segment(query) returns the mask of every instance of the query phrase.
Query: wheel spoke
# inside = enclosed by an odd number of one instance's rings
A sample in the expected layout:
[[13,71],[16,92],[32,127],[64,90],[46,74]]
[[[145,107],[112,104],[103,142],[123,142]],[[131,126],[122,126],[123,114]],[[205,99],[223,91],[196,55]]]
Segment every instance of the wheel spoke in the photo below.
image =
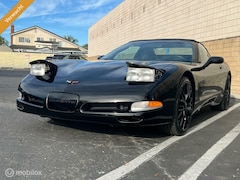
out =
[[184,131],[186,127],[187,120],[185,111],[181,111],[183,112],[179,113],[179,117],[178,115],[179,121],[179,127],[182,128],[180,129]]

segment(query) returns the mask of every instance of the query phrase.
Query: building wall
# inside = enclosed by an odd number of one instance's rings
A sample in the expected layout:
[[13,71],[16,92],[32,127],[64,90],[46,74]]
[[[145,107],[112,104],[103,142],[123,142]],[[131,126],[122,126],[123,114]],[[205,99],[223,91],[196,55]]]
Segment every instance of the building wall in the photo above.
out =
[[217,55],[215,56],[220,56],[224,57],[225,62],[230,66],[232,75],[232,92],[240,94],[240,73],[239,75],[240,67],[240,36],[238,37],[228,38],[210,41],[203,42],[203,44],[207,47],[209,51],[212,56]]
[[209,1],[203,0],[126,0],[118,6],[89,29],[89,56],[93,56],[105,53],[122,44],[131,40],[139,39],[162,38],[188,38],[195,39],[199,41],[207,41],[229,37],[240,36],[240,15],[239,11],[240,7],[240,0],[213,0]]
[[209,1],[203,0],[124,0],[121,4],[95,24],[89,29],[88,55],[90,59],[96,58],[99,55],[103,55],[122,44],[131,40],[144,39],[171,38],[182,38],[195,39],[205,44],[210,49],[210,54],[223,56],[225,60],[229,65],[232,71],[233,78],[232,91],[240,94],[240,83],[238,73],[240,69],[240,40],[239,42],[240,34],[240,0],[213,0]]
[[25,68],[29,68],[29,62],[40,59],[44,59],[43,60],[48,56],[53,56],[49,54],[30,53],[26,53],[8,52],[0,52],[0,68],[18,68],[22,69]]

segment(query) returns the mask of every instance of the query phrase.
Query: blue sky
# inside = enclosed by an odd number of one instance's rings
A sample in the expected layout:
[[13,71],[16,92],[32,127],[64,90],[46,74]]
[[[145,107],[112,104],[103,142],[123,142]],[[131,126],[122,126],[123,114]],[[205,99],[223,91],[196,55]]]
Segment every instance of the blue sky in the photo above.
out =
[[[50,31],[60,36],[69,35],[73,36],[74,38],[78,39],[78,44],[81,45],[88,43],[88,30],[91,26],[117,6],[125,0],[35,0],[27,10],[20,16],[14,21],[15,31],[21,30],[26,28],[31,27],[36,25],[40,27]],[[0,19],[19,1],[17,0],[6,0],[4,1],[0,1]],[[10,27],[8,27],[1,35],[10,42]]]

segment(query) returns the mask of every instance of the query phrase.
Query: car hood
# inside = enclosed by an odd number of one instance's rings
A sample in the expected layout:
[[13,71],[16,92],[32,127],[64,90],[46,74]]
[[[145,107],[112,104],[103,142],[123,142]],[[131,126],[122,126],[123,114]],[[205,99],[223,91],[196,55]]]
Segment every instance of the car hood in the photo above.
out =
[[[70,61],[72,62],[66,61],[57,61],[54,63],[58,66],[58,70],[56,75],[55,82],[60,81],[73,80],[77,80],[81,82],[82,83],[99,83],[122,82],[126,82],[125,80],[128,68],[127,62],[126,61],[106,60],[98,60],[100,61],[95,61],[91,62],[87,61]],[[177,67],[177,65],[167,63],[150,61],[141,62],[137,61],[128,61],[129,63],[144,66],[166,71],[167,72],[171,72],[176,71]]]
[[63,60],[59,61],[50,61],[56,65],[58,69],[53,82],[46,82],[42,81],[31,75],[27,78],[22,81],[21,86],[24,89],[29,90],[29,93],[35,92],[33,93],[39,97],[45,98],[48,93],[53,92],[63,92],[74,93],[79,94],[81,100],[92,101],[127,101],[131,99],[132,101],[136,101],[149,98],[149,92],[153,91],[156,86],[178,69],[178,66],[173,64],[154,62],[150,62],[128,61],[133,64],[148,66],[157,69],[161,69],[165,71],[164,75],[157,81],[153,83],[138,83],[132,84],[126,81],[126,77],[128,66],[126,61],[114,61],[106,60],[94,61],[94,62],[70,60]]

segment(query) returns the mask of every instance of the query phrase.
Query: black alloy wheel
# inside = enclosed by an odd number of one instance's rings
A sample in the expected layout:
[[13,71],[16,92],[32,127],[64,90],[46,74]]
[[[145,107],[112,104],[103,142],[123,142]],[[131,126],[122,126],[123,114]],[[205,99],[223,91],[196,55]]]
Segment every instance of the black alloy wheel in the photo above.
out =
[[192,85],[190,81],[187,77],[183,77],[180,82],[179,85],[176,96],[175,112],[173,118],[173,120],[170,126],[170,134],[175,135],[183,135],[188,129],[190,125],[192,118],[193,107],[194,101]]

